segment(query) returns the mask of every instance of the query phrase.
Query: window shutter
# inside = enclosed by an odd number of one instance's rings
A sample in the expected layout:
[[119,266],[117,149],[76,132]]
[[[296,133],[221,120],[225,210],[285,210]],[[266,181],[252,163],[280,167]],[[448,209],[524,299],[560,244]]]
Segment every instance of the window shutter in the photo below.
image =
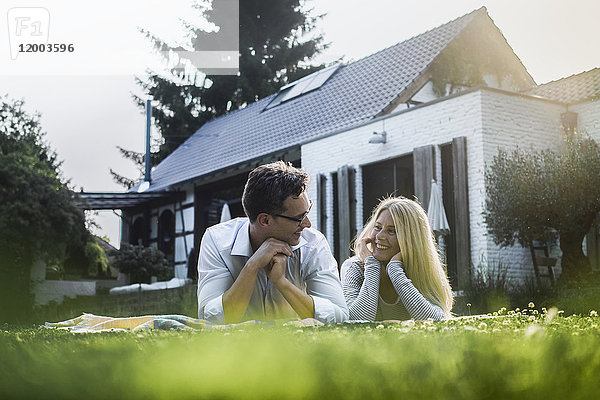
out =
[[471,263],[470,254],[470,226],[468,196],[468,181],[467,177],[468,173],[466,139],[466,137],[458,137],[453,139],[452,144],[453,169],[454,173],[453,181],[454,185],[455,225],[456,253],[457,265],[457,278],[459,288],[464,289],[470,284],[470,267]]
[[317,191],[317,229],[325,234],[326,232],[327,215],[326,210],[326,178],[324,174],[318,174],[316,179]]
[[350,243],[356,233],[355,212],[355,205],[356,201],[355,196],[355,173],[354,169],[348,166],[339,167],[337,174],[338,180],[338,210],[339,236],[338,241],[339,255],[340,259],[338,261],[340,264],[351,255],[350,250]]
[[428,145],[413,149],[414,182],[415,191],[415,195],[425,210],[427,211],[431,187],[431,182],[434,176],[434,145]]

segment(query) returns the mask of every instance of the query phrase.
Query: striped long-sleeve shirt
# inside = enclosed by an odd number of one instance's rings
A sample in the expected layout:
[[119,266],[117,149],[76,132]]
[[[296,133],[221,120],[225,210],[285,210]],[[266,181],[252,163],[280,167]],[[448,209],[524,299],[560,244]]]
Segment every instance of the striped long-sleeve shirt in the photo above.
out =
[[398,320],[412,319],[417,320],[424,320],[429,318],[440,320],[445,318],[444,311],[440,306],[433,304],[421,294],[406,275],[401,261],[390,261],[387,266],[387,272],[398,295],[397,301],[393,304],[384,303],[379,293],[379,288],[381,272],[381,263],[373,257],[367,257],[364,265],[358,257],[352,257],[344,262],[341,269],[341,275],[345,299],[348,306],[351,320],[367,320],[372,321],[393,319]]

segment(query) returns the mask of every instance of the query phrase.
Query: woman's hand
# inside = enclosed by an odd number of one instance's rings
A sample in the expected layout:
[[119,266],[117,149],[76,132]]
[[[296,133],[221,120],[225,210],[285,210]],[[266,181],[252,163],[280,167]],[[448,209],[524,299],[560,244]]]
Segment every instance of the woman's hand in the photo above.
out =
[[[373,243],[371,238],[369,237],[363,237],[361,240],[361,242],[366,251],[368,255],[366,256],[373,256],[373,253],[372,249]],[[370,250],[368,246],[369,244],[371,245],[371,249]]]
[[398,261],[402,262],[403,260],[402,255],[400,250],[398,253],[393,256],[390,260],[391,261]]

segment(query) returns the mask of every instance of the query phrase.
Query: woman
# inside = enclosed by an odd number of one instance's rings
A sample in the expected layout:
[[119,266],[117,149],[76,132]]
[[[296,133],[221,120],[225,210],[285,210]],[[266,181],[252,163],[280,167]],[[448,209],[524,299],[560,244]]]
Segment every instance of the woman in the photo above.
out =
[[453,302],[452,294],[446,273],[440,260],[426,213],[418,203],[403,197],[393,197],[384,200],[377,206],[363,230],[356,239],[353,246],[355,256],[342,263],[341,274],[345,298],[349,308],[351,320],[403,320],[408,319],[421,320],[430,319],[439,320],[449,317]]

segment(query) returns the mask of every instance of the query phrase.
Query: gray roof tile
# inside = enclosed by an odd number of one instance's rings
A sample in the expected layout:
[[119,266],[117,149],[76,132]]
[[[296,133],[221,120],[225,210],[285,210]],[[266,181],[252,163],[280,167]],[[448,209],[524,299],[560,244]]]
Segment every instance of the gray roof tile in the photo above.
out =
[[570,104],[600,98],[600,68],[596,68],[588,71],[558,80],[542,84],[524,92],[526,94],[538,96]]
[[448,23],[347,65],[342,65],[320,88],[268,109],[264,110],[275,94],[208,122],[157,166],[152,173],[152,183],[150,190],[164,189],[173,184],[186,181],[247,161],[295,146],[372,118],[378,114],[406,89],[409,84],[418,77],[454,37],[478,15],[488,16],[484,7]]

